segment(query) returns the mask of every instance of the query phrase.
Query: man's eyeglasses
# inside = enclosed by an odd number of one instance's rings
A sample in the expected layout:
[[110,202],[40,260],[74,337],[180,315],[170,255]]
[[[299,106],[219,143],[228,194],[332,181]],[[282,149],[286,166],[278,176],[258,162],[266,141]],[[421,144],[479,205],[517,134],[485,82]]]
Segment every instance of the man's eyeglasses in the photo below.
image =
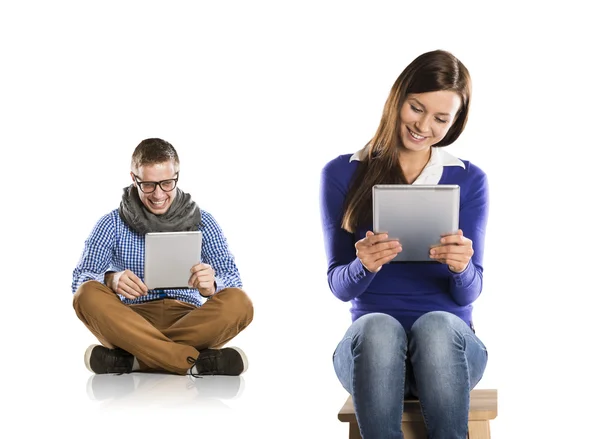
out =
[[171,179],[163,180],[158,182],[144,181],[139,181],[139,177],[134,174],[135,179],[136,183],[143,193],[153,193],[156,189],[158,184],[164,192],[168,192],[172,191],[176,187],[178,179],[178,172],[175,178]]

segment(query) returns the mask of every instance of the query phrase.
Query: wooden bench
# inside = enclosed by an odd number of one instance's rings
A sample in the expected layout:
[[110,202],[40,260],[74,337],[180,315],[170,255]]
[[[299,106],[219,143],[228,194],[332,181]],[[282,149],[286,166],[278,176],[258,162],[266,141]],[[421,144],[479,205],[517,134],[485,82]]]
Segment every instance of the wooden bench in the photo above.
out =
[[[497,418],[497,389],[474,389],[471,393],[471,398],[468,425],[468,434],[467,439],[491,439],[489,420]],[[427,435],[420,407],[419,401],[415,399],[406,399],[404,405],[404,411],[402,419],[402,429],[405,439],[426,439]],[[349,439],[362,439],[359,430],[353,404],[352,398],[350,395],[338,415],[340,422],[349,422]]]

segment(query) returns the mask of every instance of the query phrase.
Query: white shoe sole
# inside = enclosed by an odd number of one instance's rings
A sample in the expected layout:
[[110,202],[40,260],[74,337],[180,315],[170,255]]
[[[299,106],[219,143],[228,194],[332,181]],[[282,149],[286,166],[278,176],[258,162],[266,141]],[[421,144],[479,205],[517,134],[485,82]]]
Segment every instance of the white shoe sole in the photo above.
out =
[[101,345],[93,344],[88,347],[85,352],[84,357],[84,362],[86,367],[91,373],[95,373],[91,368],[91,355],[94,348]]
[[235,347],[229,347],[232,349],[238,352],[240,355],[242,359],[243,363],[243,369],[240,375],[246,372],[249,366],[247,357],[241,348]]

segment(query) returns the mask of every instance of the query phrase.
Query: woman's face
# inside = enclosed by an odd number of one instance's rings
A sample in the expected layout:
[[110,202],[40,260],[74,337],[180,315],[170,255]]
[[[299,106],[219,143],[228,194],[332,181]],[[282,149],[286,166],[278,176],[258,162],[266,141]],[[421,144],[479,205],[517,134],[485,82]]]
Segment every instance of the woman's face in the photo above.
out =
[[400,110],[400,135],[403,147],[412,151],[425,151],[443,139],[452,125],[461,106],[461,98],[455,91],[435,91],[408,95]]

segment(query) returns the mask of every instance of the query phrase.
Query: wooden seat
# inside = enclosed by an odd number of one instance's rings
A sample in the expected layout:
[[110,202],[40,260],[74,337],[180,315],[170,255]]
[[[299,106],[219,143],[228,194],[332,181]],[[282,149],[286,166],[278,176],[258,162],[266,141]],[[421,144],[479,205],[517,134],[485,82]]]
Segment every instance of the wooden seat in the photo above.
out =
[[[471,398],[468,425],[468,434],[467,439],[491,439],[489,420],[497,418],[497,389],[474,389],[471,393]],[[404,411],[402,419],[402,429],[405,439],[427,439],[426,431],[422,415],[419,401],[414,399],[406,399],[404,405]],[[339,412],[338,417],[339,421],[349,423],[349,439],[361,439],[353,404],[352,398],[350,395],[346,402]]]

